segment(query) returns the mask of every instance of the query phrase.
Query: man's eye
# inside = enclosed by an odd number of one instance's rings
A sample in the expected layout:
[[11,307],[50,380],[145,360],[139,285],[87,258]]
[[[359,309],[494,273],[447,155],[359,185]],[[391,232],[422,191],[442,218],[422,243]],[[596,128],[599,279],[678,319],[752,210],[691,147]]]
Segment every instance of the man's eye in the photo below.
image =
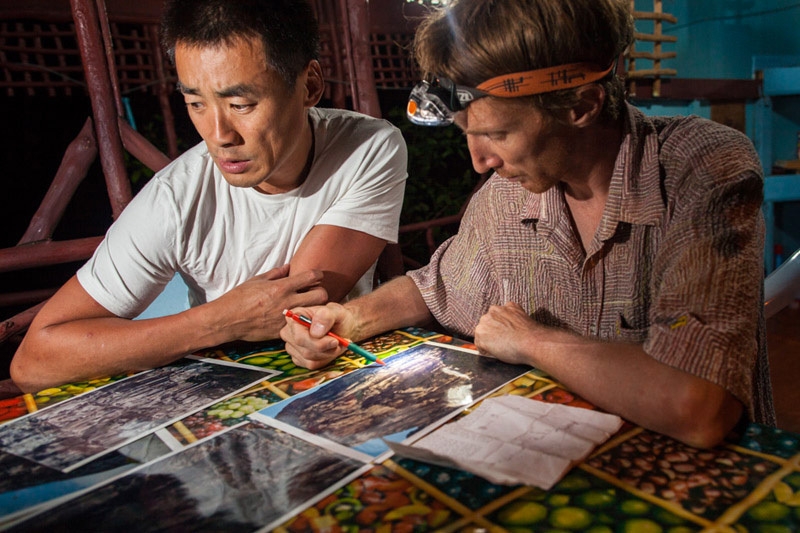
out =
[[254,104],[231,104],[231,107],[233,110],[241,112],[246,111],[254,107]]

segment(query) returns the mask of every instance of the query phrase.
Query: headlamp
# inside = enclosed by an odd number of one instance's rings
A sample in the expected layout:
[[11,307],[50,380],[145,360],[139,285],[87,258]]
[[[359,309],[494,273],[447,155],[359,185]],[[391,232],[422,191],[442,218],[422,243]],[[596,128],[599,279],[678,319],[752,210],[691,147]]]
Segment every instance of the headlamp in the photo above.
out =
[[410,95],[407,110],[408,117],[414,124],[432,126],[442,126],[452,124],[454,120],[454,113],[463,110],[472,101],[489,94],[473,88],[457,85],[447,78],[438,77],[430,81],[425,80],[416,85]]
[[528,96],[577,87],[598,81],[610,74],[616,65],[615,61],[609,68],[603,69],[588,63],[577,63],[497,76],[481,83],[475,88],[455,84],[452,80],[442,77],[437,77],[418,83],[411,92],[407,108],[407,116],[413,124],[429,126],[445,126],[453,123],[455,113],[464,110],[472,101],[489,95],[504,98]]

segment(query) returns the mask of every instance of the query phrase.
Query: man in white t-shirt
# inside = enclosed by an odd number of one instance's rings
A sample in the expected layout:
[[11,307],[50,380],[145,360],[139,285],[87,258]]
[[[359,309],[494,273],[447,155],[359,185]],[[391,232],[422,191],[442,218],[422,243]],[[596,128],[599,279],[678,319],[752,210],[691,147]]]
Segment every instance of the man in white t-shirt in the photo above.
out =
[[[11,375],[18,387],[28,391],[86,378],[160,366],[199,349],[236,340],[252,341],[276,338],[283,324],[282,309],[340,300],[370,290],[375,262],[386,243],[396,241],[406,170],[407,151],[399,131],[387,122],[348,111],[315,108],[325,87],[317,57],[319,45],[317,26],[310,4],[293,0],[172,0],[165,6],[161,36],[173,59],[188,112],[203,141],[153,177],[112,226],[92,258],[51,299],[33,321],[12,362]],[[191,308],[178,314],[145,320],[132,320],[148,306],[177,272],[188,285]]]

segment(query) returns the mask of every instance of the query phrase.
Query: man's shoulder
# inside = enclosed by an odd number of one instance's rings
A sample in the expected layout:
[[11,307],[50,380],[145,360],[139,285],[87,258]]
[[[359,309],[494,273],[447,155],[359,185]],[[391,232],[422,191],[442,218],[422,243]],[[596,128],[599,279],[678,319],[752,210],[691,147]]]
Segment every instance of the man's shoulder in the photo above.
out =
[[309,112],[312,119],[319,122],[326,121],[368,121],[382,121],[380,119],[352,110],[338,108],[316,107],[310,107]]
[[201,142],[185,151],[153,176],[154,181],[171,188],[178,187],[191,186],[205,180],[199,179],[202,175],[204,177],[209,173],[213,173],[214,165],[205,142]]
[[684,138],[699,141],[704,139],[729,140],[729,142],[752,144],[748,137],[743,133],[731,127],[700,116],[692,115],[687,116],[667,117],[661,117],[659,130],[662,137],[667,138]]
[[323,164],[327,168],[326,173],[335,168],[346,167],[351,169],[354,164],[361,168],[390,165],[398,169],[399,174],[405,175],[405,161],[407,157],[406,145],[400,130],[388,121],[372,117],[348,110],[311,108],[309,115],[314,129],[317,159],[314,163]]
[[[733,128],[702,117],[691,115],[668,117],[646,117],[639,120],[639,133],[648,132],[639,137],[644,144],[644,158],[651,165],[658,165],[658,172],[642,172],[651,176],[660,176],[661,185],[665,190],[667,196],[680,200],[705,194],[720,187],[728,187],[735,182],[747,187],[759,187],[763,178],[760,161],[751,140],[743,133]],[[649,143],[645,140],[649,136],[656,136],[657,143]]]
[[218,196],[220,190],[230,187],[218,172],[204,142],[197,145],[187,150],[154,175],[137,195],[143,198],[139,201],[152,202],[165,202],[179,211],[191,211],[193,205],[202,200],[207,202]]
[[641,142],[647,144],[646,138],[652,134],[657,137],[658,160],[661,165],[670,168],[689,169],[704,166],[716,167],[732,164],[738,166],[742,172],[751,170],[759,173],[760,163],[752,141],[743,133],[729,126],[696,115],[676,116],[645,116],[640,110],[635,113],[633,122],[637,132],[635,136]]
[[395,133],[399,134],[399,130],[390,122],[384,119],[369,116],[355,111],[343,109],[314,107],[309,110],[309,114],[316,129],[335,133],[339,132],[361,136],[367,136],[383,134],[387,135]]
[[736,149],[744,149],[748,151],[752,146],[752,142],[744,133],[726,125],[695,115],[661,116],[646,116],[640,112],[635,121],[640,131],[652,128],[658,137],[661,148],[687,150],[692,152],[714,146],[721,148],[732,147]]

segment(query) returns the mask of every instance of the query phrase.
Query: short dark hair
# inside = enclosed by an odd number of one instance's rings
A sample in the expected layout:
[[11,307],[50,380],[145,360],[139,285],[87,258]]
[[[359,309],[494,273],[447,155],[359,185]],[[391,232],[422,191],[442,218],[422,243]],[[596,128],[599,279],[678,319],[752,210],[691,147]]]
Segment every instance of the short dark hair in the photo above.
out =
[[318,59],[320,46],[318,23],[310,3],[305,0],[167,0],[161,22],[161,42],[173,62],[177,43],[200,47],[227,45],[238,39],[260,38],[263,43],[268,65],[275,69],[289,88],[293,88],[296,79],[311,60]]

